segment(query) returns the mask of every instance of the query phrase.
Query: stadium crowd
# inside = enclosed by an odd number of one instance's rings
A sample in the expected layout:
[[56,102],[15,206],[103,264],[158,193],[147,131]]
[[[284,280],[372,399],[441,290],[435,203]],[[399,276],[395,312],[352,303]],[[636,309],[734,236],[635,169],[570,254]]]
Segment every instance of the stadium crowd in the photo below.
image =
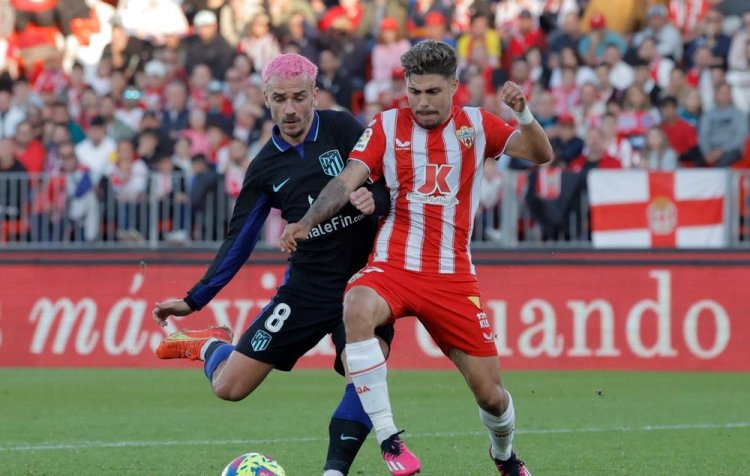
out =
[[[578,176],[593,168],[672,170],[679,167],[750,167],[748,115],[750,111],[750,2],[739,0],[270,0],[121,0],[114,5],[101,0],[0,0],[0,219],[3,225],[0,241],[14,235],[17,240],[103,240],[103,220],[115,224],[109,240],[141,241],[146,233],[139,207],[145,203],[161,205],[160,220],[171,224],[158,231],[160,238],[190,239],[201,212],[214,216],[219,208],[231,207],[242,185],[244,171],[273,129],[260,86],[260,71],[279,52],[298,52],[319,64],[319,109],[349,109],[364,125],[380,110],[406,105],[406,85],[398,58],[414,43],[425,38],[443,40],[456,47],[460,60],[456,105],[481,106],[513,122],[513,116],[496,94],[506,80],[522,86],[535,116],[546,129],[555,150],[555,162],[530,174],[527,203],[560,196],[564,176]],[[522,162],[506,156],[486,166],[482,206],[489,210],[498,202],[501,170],[525,168]],[[272,243],[280,230],[280,218],[271,219],[266,239]]]

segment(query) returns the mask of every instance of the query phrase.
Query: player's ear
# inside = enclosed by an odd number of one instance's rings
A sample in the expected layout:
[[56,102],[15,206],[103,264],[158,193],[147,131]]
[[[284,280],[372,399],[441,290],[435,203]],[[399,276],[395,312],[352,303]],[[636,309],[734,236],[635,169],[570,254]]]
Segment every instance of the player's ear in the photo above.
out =
[[317,108],[318,106],[319,87],[314,87],[312,97],[313,95],[313,107]]

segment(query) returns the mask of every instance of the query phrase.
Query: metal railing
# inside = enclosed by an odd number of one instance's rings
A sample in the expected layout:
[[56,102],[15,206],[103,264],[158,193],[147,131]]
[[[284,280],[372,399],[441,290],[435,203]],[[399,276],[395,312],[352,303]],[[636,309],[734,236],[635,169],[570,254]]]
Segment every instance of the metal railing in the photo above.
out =
[[[123,193],[124,185],[105,179],[87,189],[76,174],[49,175],[17,173],[0,173],[0,249],[145,247],[155,249],[183,246],[214,247],[223,238],[235,200],[225,193],[223,176],[217,174],[215,183],[198,196],[195,187],[181,174],[165,175],[153,172],[149,175],[146,187],[139,193]],[[588,198],[584,188],[563,210],[558,210],[529,192],[529,173],[516,171],[504,171],[500,181],[493,184],[496,194],[494,199],[484,201],[476,217],[472,239],[474,247],[487,248],[559,247],[591,248]],[[750,247],[750,171],[732,171],[726,199],[726,224],[730,248]],[[275,248],[277,236],[281,229],[279,214],[272,214],[258,246]],[[549,220],[539,209],[540,205],[555,212],[554,220]]]

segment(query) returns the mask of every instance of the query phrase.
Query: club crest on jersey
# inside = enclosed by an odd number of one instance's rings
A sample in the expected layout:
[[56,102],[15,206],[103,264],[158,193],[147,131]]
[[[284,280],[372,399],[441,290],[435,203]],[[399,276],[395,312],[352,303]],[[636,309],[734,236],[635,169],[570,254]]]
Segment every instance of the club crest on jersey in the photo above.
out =
[[462,144],[467,148],[471,148],[474,142],[476,134],[474,128],[470,127],[464,125],[456,131],[457,137]]
[[326,152],[319,156],[319,160],[322,168],[325,174],[335,177],[340,174],[344,167],[344,162],[338,150],[334,149]]

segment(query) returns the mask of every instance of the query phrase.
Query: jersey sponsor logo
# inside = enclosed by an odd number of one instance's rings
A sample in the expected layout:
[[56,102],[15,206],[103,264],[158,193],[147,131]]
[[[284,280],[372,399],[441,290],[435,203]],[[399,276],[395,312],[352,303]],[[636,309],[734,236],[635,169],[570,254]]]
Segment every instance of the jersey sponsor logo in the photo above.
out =
[[288,178],[282,182],[278,184],[274,184],[272,187],[274,193],[278,192],[291,178]]
[[353,216],[347,215],[339,215],[335,216],[328,221],[312,228],[308,234],[308,239],[322,236],[348,227],[363,220],[366,216],[363,214]]
[[334,149],[326,152],[319,156],[320,163],[323,170],[327,175],[335,177],[340,174],[344,167],[344,163],[340,153],[338,150]]
[[365,150],[373,134],[373,130],[369,127],[364,131],[355,145],[353,149],[355,151],[361,152]]
[[453,169],[453,165],[445,164],[427,164],[425,168],[425,177],[424,184],[415,192],[411,192],[407,194],[407,200],[413,202],[446,206],[456,205],[458,202],[453,193],[447,180],[448,176]]
[[257,330],[251,341],[251,346],[254,351],[259,352],[265,350],[268,346],[272,340],[272,336],[268,333],[263,330]]
[[409,141],[403,141],[403,142],[397,138],[395,140],[396,146],[396,150],[410,150],[411,146],[411,142]]
[[470,127],[464,125],[456,131],[457,137],[462,144],[467,148],[471,148],[474,142],[476,134],[474,129]]

